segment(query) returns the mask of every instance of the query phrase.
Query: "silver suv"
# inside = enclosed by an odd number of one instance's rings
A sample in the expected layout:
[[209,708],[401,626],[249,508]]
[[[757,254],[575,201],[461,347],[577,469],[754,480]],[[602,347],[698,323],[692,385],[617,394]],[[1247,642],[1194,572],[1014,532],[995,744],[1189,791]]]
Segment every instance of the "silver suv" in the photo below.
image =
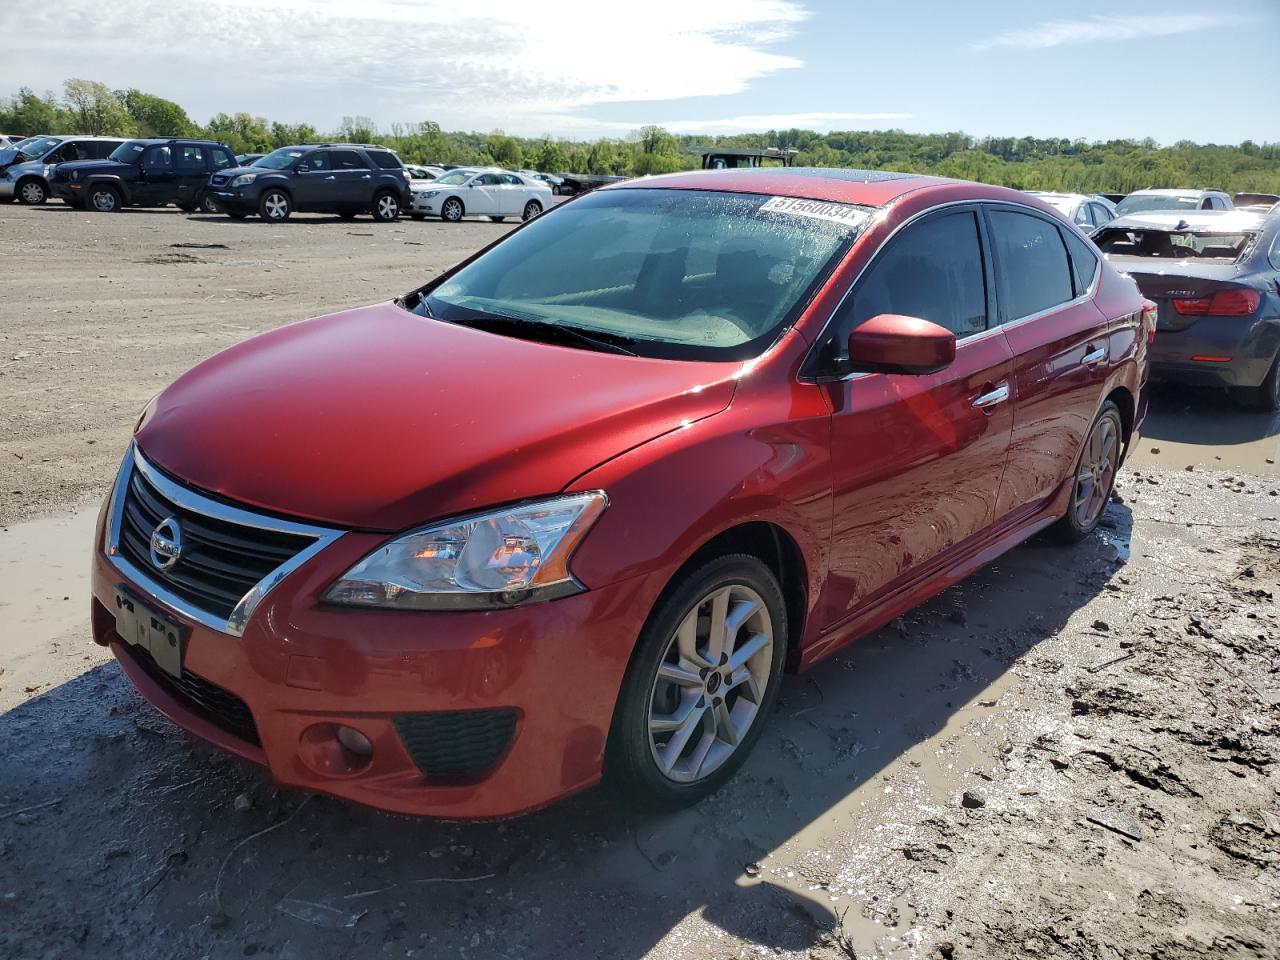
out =
[[1234,208],[1233,200],[1225,191],[1216,189],[1164,189],[1151,188],[1136,191],[1128,195],[1117,204],[1116,215],[1121,216],[1159,210],[1229,210]]
[[56,164],[70,161],[103,159],[124,142],[124,138],[85,136],[47,136],[30,138],[15,149],[0,152],[0,202],[16,199],[25,204],[43,204],[51,197],[49,179]]

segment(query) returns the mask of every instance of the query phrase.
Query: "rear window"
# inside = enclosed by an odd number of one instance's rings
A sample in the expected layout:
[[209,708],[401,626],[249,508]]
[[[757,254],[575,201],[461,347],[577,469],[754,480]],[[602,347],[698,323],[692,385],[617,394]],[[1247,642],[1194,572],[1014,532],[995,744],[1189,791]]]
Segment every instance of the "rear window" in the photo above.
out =
[[339,170],[368,169],[367,165],[363,159],[355,150],[334,150],[327,153],[330,161],[330,169]]
[[401,161],[392,152],[381,150],[368,150],[367,153],[377,167],[381,169],[398,169],[402,167]]
[[1175,196],[1151,194],[1129,195],[1117,205],[1117,215],[1122,215],[1140,212],[1163,210],[1194,209],[1201,209],[1201,199],[1199,195],[1183,196]]
[[1100,259],[1097,251],[1093,244],[1071,231],[1063,229],[1062,234],[1066,242],[1072,266],[1077,296],[1084,294],[1091,286],[1099,268]]
[[1119,256],[1170,259],[1197,259],[1233,261],[1239,259],[1252,243],[1256,235],[1252,232],[1179,231],[1152,229],[1134,229],[1118,228],[1105,228],[1096,235],[1094,240],[1103,253]]

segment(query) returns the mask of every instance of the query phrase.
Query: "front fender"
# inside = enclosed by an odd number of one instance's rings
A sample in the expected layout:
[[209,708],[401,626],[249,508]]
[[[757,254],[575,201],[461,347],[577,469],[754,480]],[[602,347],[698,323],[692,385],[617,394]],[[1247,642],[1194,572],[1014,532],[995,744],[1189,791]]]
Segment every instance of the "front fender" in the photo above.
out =
[[[804,564],[810,614],[826,580],[832,523],[832,478],[830,456],[830,411],[817,388],[796,384],[798,405],[788,398],[770,412],[768,402],[734,402],[729,410],[654,439],[595,468],[570,484],[568,490],[605,489],[610,505],[572,559],[573,573],[590,588],[640,576],[655,584],[653,595],[642,599],[650,605],[682,565],[705,544],[726,531],[746,523],[767,522],[781,528],[798,545]],[[806,616],[806,640],[820,626]]]
[[115,187],[120,193],[125,204],[130,204],[133,200],[133,192],[128,181],[116,175],[101,174],[88,177],[84,182],[84,188],[86,192],[93,187],[103,185],[109,185]]

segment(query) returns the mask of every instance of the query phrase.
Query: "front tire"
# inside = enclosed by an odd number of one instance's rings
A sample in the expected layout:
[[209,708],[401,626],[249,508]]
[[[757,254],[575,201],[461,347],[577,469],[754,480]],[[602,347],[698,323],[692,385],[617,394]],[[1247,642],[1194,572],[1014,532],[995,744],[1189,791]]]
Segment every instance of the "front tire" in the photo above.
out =
[[26,205],[42,205],[48,200],[48,190],[43,182],[34,178],[21,180],[17,185],[15,192],[20,202]]
[[530,200],[525,206],[522,215],[522,220],[526,221],[541,214],[543,210],[542,205],[537,200]]
[[277,189],[270,189],[264,193],[260,199],[259,208],[259,215],[263,220],[274,223],[284,223],[290,216],[292,211],[290,197],[284,191]]
[[206,193],[202,193],[198,202],[198,207],[203,213],[210,214],[218,214],[222,213],[221,208],[213,198]]
[[1118,468],[1123,440],[1123,426],[1118,407],[1109,399],[1091,425],[1072,477],[1072,486],[1067,513],[1049,529],[1062,542],[1077,542],[1092,534],[1100,522],[1113,489]]
[[455,197],[451,197],[445,201],[441,208],[440,216],[443,221],[453,223],[460,222],[465,214],[465,210],[461,201]]
[[386,223],[394,222],[399,219],[400,211],[399,200],[393,192],[385,191],[376,195],[371,208],[371,212],[375,221]]
[[108,185],[91,187],[87,199],[87,204],[90,209],[103,213],[119,212],[123,207],[123,198],[117,189]]
[[718,789],[741,766],[760,735],[778,693],[786,653],[788,629],[786,607],[779,582],[766,565],[753,555],[735,554],[712,559],[687,575],[659,602],[642,632],[623,684],[614,717],[606,760],[609,776],[642,805],[669,808],[692,804]]

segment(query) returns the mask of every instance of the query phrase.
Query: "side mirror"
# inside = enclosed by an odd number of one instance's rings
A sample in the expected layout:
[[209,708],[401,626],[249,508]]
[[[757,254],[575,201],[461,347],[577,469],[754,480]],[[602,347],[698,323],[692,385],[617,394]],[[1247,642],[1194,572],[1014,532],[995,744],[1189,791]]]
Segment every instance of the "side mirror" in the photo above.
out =
[[956,349],[955,334],[941,326],[920,318],[890,314],[881,314],[867,320],[849,334],[846,369],[850,372],[871,372],[913,375],[926,375],[942,370],[954,361]]

